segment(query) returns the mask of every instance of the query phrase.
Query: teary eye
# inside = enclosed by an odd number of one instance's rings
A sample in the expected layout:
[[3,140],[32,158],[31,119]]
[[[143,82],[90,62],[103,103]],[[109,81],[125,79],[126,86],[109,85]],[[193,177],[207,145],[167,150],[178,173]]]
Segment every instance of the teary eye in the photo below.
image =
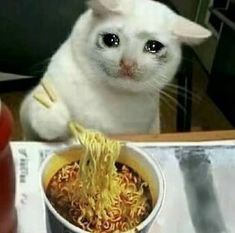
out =
[[102,42],[105,46],[110,47],[118,47],[120,43],[120,41],[119,37],[115,34],[109,33],[105,33],[107,34],[103,34],[102,37]]
[[154,40],[151,40],[147,41],[144,47],[144,51],[147,52],[154,54],[158,53],[164,46],[161,42]]

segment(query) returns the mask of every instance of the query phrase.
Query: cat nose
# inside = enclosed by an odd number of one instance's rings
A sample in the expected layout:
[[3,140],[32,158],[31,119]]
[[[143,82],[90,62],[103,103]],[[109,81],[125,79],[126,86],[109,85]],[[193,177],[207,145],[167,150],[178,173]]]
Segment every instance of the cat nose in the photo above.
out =
[[121,59],[120,64],[121,67],[124,67],[128,69],[132,69],[136,67],[136,63],[133,61],[128,60],[124,59]]
[[124,59],[121,59],[120,63],[121,71],[122,75],[129,76],[129,77],[133,76],[134,72],[135,69],[137,65],[136,62]]

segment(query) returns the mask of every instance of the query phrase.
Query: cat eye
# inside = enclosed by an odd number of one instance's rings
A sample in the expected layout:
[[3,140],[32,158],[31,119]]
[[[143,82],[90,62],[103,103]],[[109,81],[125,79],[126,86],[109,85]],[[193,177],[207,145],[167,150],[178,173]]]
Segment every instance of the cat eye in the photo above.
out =
[[147,42],[144,47],[144,51],[147,52],[154,54],[158,53],[163,47],[164,49],[164,45],[160,42],[155,40],[151,40],[147,41]]
[[105,46],[110,47],[118,47],[120,43],[120,39],[119,38],[116,34],[108,33],[107,34],[103,34],[102,37],[102,42]]

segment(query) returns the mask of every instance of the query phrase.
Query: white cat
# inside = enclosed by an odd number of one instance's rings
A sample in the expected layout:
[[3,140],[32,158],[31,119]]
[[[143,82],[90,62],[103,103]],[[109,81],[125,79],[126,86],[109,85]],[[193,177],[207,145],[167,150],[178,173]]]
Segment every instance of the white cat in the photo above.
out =
[[93,0],[88,3],[90,7],[77,21],[70,36],[53,56],[43,79],[49,80],[56,90],[59,100],[49,109],[42,106],[33,98],[34,91],[41,91],[41,87],[37,86],[23,101],[20,113],[25,139],[35,139],[40,138],[46,140],[66,139],[68,135],[67,125],[70,120],[76,120],[83,125],[90,128],[97,129],[110,134],[129,133],[160,133],[160,122],[159,101],[161,89],[174,77],[181,60],[181,43],[193,44],[199,43],[212,34],[208,30],[178,15],[163,4],[149,0]]

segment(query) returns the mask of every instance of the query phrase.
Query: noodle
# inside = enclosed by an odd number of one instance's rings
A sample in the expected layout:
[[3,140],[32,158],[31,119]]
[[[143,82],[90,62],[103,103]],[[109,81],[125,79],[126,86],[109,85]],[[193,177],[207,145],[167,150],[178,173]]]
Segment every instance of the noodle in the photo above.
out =
[[147,217],[151,210],[151,197],[148,185],[130,168],[125,165],[116,162],[120,153],[121,147],[120,142],[109,139],[102,134],[98,132],[83,129],[79,125],[72,123],[70,127],[76,139],[80,140],[83,150],[80,161],[69,164],[62,168],[54,175],[49,184],[46,192],[48,197],[52,204],[62,216],[75,225],[85,230],[92,232],[104,232],[109,233],[117,231],[126,231],[135,227]]

